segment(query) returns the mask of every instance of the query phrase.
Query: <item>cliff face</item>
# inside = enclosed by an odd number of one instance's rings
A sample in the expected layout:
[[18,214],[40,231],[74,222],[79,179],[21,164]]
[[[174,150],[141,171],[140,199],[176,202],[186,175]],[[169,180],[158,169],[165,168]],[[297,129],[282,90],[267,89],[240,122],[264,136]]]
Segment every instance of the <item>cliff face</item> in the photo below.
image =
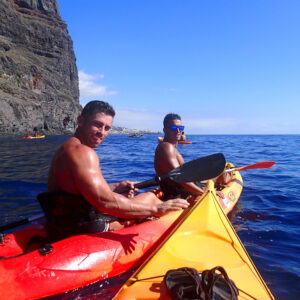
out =
[[70,133],[74,131],[77,116],[81,109],[79,98],[78,75],[72,41],[68,33],[66,24],[60,17],[56,0],[0,0],[0,133],[22,134],[28,131],[49,134]]

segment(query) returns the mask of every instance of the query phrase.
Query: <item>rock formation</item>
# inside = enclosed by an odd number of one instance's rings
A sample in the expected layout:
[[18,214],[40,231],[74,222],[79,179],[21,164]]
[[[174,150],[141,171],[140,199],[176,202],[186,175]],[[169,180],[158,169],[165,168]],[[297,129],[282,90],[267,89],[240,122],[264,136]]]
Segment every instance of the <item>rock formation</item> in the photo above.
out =
[[49,134],[60,134],[73,132],[76,124],[76,119],[81,109],[79,102],[78,74],[76,64],[76,60],[73,49],[73,43],[68,33],[66,23],[62,20],[58,10],[58,6],[55,0],[0,0],[0,133],[15,134],[23,134],[28,131]]

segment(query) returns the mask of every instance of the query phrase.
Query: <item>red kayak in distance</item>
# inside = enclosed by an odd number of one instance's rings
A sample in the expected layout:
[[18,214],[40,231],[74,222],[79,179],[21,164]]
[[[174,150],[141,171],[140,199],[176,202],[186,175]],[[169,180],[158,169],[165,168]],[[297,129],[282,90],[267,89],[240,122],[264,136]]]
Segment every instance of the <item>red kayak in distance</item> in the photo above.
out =
[[24,139],[40,139],[45,138],[45,135],[41,135],[43,136],[26,136],[22,138]]

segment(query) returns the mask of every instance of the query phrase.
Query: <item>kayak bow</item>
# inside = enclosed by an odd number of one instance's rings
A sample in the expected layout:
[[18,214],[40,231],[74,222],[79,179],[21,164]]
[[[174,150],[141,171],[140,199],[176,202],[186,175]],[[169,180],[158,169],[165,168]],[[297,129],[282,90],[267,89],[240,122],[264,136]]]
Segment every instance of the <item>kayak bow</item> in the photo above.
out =
[[209,181],[207,190],[203,196],[167,239],[163,242],[151,256],[124,285],[114,299],[115,300],[137,299],[141,300],[158,299],[171,299],[163,280],[164,276],[168,270],[172,270],[184,267],[196,268],[199,272],[219,266],[221,266],[227,271],[229,278],[233,280],[239,290],[239,299],[274,299],[268,288],[255,266],[223,210],[218,200],[214,190],[213,182]]

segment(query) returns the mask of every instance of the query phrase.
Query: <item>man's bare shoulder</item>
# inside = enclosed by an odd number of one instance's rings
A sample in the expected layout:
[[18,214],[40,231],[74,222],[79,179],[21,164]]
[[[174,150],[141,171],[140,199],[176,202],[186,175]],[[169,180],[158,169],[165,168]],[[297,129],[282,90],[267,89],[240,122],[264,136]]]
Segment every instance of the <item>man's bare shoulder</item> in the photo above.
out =
[[69,139],[62,145],[62,146],[64,154],[69,158],[72,160],[77,159],[79,159],[83,161],[90,160],[98,160],[98,157],[95,151],[91,148],[87,146],[82,144],[77,138],[73,137]]
[[167,161],[176,157],[177,157],[178,152],[175,146],[172,144],[168,142],[161,142],[157,147],[155,153],[155,164],[161,164],[162,162]]
[[167,152],[167,153],[176,151],[176,147],[172,144],[168,142],[164,141],[162,143],[161,141],[157,147],[156,152],[162,153]]

